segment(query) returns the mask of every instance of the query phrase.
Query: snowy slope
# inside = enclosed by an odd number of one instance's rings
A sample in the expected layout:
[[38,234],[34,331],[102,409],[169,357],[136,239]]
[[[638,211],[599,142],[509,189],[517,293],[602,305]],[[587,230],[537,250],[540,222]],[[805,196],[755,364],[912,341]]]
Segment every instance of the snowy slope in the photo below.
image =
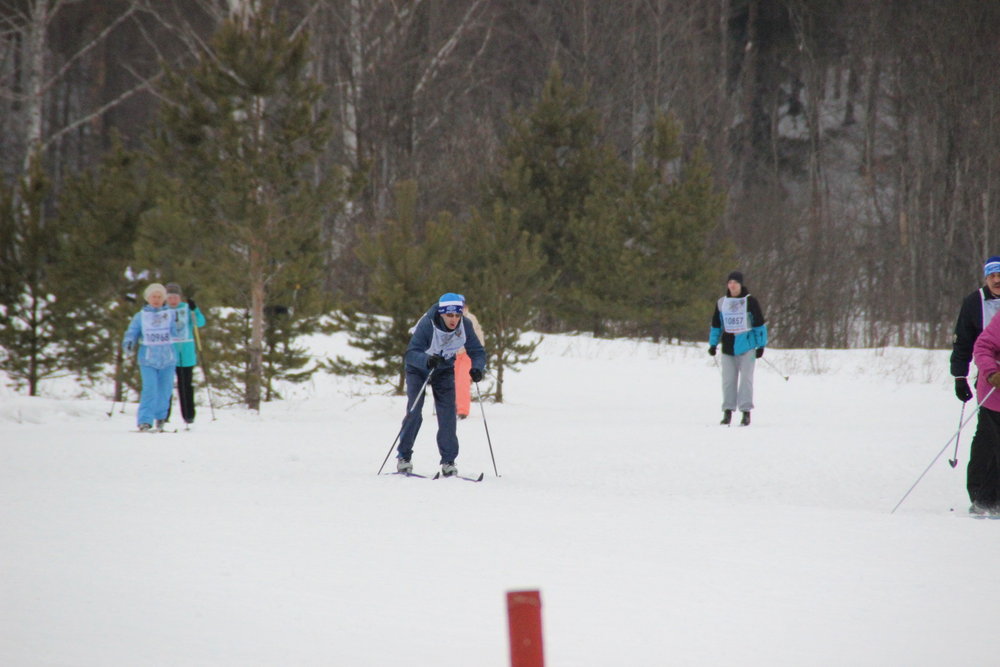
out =
[[[133,433],[135,405],[108,418],[109,401],[0,396],[0,665],[507,665],[505,592],[535,587],[542,592],[546,664],[567,667],[621,665],[995,665],[1000,577],[995,574],[1000,522],[967,519],[964,470],[972,426],[963,434],[958,469],[949,468],[950,447],[895,514],[888,513],[956,430],[961,406],[951,393],[946,352],[917,350],[769,351],[757,370],[757,406],[751,428],[719,427],[719,372],[703,346],[680,346],[549,335],[539,349],[540,362],[508,377],[505,405],[484,405],[499,475],[495,476],[479,408],[459,426],[462,472],[487,472],[483,484],[375,476],[398,428],[406,402],[347,379],[323,376],[254,416],[240,409],[200,409],[195,431],[153,435]],[[418,471],[435,471],[434,419],[428,406],[413,460]],[[313,340],[319,353],[346,352],[343,337]]]

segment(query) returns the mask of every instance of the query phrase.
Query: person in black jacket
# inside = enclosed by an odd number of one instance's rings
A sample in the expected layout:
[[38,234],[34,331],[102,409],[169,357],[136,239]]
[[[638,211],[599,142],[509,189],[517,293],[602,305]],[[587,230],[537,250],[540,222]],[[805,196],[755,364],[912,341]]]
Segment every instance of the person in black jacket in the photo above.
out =
[[[984,286],[969,294],[963,301],[954,332],[953,349],[950,359],[950,368],[955,384],[955,394],[959,400],[966,402],[973,398],[968,379],[974,344],[982,331],[1000,309],[1000,256],[992,256],[984,264]],[[967,469],[967,489],[974,508],[979,508],[985,512],[998,506],[1000,499],[995,496],[995,489],[1000,488],[1000,472],[992,454],[992,448],[987,445],[990,435],[984,432],[984,421],[980,420],[971,444],[969,461]]]
[[722,425],[730,425],[733,412],[737,409],[742,411],[741,426],[748,426],[750,422],[750,413],[753,408],[753,381],[755,360],[761,358],[768,341],[768,330],[762,309],[758,301],[745,286],[742,271],[733,271],[728,275],[726,295],[718,300],[712,318],[709,336],[709,355],[716,356],[717,348],[721,343],[723,356],[720,365],[722,378],[723,400],[722,406],[723,414]]
[[405,355],[405,375],[409,408],[401,431],[397,454],[397,472],[408,473],[412,471],[411,459],[414,442],[421,425],[424,395],[421,391],[426,383],[430,385],[434,398],[438,424],[437,440],[443,477],[452,476],[458,473],[455,463],[459,448],[456,430],[455,359],[458,351],[464,348],[471,360],[471,368],[468,372],[474,383],[483,380],[486,363],[486,352],[471,322],[463,317],[465,299],[459,294],[445,292],[416,324]]

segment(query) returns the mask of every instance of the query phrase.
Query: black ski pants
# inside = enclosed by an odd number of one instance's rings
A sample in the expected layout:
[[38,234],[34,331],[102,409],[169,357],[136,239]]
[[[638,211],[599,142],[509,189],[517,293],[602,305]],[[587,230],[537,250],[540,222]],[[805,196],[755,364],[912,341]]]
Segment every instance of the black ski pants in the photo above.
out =
[[181,413],[185,423],[189,424],[194,422],[195,416],[195,406],[193,386],[193,366],[183,367],[178,365],[176,368],[177,390],[181,408]]
[[979,411],[977,428],[970,447],[970,455],[967,471],[967,488],[971,501],[989,507],[1000,505],[1000,413],[983,407]]

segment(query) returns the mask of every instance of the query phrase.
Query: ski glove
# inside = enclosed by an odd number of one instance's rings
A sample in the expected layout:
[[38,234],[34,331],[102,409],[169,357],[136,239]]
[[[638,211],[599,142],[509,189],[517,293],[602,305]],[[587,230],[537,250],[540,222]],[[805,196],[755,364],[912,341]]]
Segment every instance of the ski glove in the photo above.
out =
[[436,354],[428,356],[426,364],[428,369],[434,369],[445,360],[441,355]]
[[710,356],[715,356],[717,351],[717,346],[713,345],[708,348],[708,352]]
[[133,351],[135,345],[134,341],[127,341],[123,342],[123,349],[126,354],[131,354]]
[[196,304],[194,300],[189,298],[188,300],[187,298],[187,303],[189,307],[189,309],[193,311],[197,308]]
[[764,348],[762,347],[758,347],[760,348],[756,348],[756,350],[755,355],[758,359],[762,357],[764,353]]
[[987,382],[992,386],[996,388],[1000,388],[1000,373],[994,373],[987,378]]
[[971,390],[966,378],[964,377],[955,377],[955,393],[958,399],[963,402],[966,402],[973,398]]
[[484,374],[482,369],[475,368],[471,368],[469,372],[471,380],[476,383],[478,383],[484,378]]

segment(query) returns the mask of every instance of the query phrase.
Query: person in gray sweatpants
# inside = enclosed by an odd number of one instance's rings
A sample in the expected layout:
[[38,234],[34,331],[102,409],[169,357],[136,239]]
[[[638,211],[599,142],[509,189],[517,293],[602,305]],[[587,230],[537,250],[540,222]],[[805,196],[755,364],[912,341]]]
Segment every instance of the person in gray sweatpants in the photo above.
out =
[[720,342],[722,346],[721,369],[723,397],[722,407],[723,413],[721,424],[730,425],[733,411],[739,409],[742,413],[741,426],[748,426],[750,422],[750,413],[753,408],[753,377],[756,359],[762,357],[767,343],[767,329],[765,317],[758,301],[747,289],[743,283],[743,274],[737,270],[728,275],[726,295],[719,299],[713,314],[709,337],[709,354],[715,356]]

